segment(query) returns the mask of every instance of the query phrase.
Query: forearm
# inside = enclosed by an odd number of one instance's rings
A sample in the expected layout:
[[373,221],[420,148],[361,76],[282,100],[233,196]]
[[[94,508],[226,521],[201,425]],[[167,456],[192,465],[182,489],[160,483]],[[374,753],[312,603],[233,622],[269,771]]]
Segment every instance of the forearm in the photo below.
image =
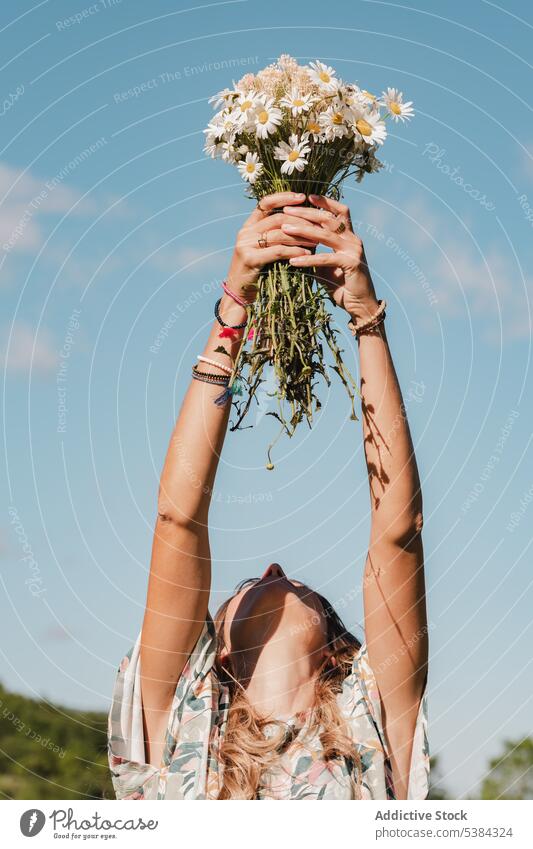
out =
[[[223,386],[211,384],[191,378],[169,445],[161,477],[158,510],[159,514],[180,524],[193,525],[206,521],[217,468],[227,428],[231,403],[219,407],[213,402],[224,390]],[[237,330],[233,339],[219,337],[222,327],[215,318],[203,350],[197,352],[212,360],[231,366],[231,359],[223,353],[215,353],[216,347],[223,346],[233,359],[236,355],[245,331]],[[226,324],[235,325],[246,321],[247,310],[224,294],[220,306],[220,314]],[[200,370],[225,375],[223,370],[206,363],[198,363]]]
[[360,361],[363,430],[365,451],[371,498],[373,532],[398,542],[409,541],[421,522],[422,512],[422,501],[418,471],[403,400],[387,339],[383,322],[378,332],[362,334],[358,340]]

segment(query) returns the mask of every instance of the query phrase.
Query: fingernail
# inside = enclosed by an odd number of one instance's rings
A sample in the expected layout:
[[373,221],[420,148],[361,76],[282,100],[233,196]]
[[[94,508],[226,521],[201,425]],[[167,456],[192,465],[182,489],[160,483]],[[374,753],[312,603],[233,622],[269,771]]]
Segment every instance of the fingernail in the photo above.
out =
[[305,198],[305,194],[300,192],[301,193],[295,192],[293,192],[292,195],[294,197]]
[[282,229],[287,232],[294,232],[298,231],[296,226],[284,223],[282,226]]

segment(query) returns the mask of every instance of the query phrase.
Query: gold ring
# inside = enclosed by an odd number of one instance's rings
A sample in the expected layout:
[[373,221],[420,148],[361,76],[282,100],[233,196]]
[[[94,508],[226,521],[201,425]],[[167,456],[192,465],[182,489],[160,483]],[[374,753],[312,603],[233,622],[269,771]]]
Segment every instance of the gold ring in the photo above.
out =
[[261,207],[261,203],[262,202],[258,201],[256,206],[264,215],[266,211]]
[[345,222],[341,220],[341,221],[338,226],[334,232],[337,234],[341,234],[346,230],[346,226]]
[[258,246],[261,248],[266,248],[268,247],[267,234],[266,232],[261,234],[258,238]]

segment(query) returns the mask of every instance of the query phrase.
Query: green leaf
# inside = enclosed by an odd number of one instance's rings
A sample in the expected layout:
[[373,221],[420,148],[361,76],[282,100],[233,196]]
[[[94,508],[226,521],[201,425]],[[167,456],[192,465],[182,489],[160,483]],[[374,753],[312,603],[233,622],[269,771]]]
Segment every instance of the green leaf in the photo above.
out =
[[221,353],[226,355],[227,356],[231,359],[232,359],[231,355],[224,346],[219,346],[213,350],[216,353]]

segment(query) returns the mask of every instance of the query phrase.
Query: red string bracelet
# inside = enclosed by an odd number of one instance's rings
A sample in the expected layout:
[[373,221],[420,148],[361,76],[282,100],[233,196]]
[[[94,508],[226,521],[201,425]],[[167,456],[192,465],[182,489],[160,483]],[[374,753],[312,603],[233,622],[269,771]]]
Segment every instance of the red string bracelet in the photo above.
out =
[[238,295],[231,290],[227,285],[226,281],[222,281],[222,287],[225,293],[230,297],[237,303],[245,308],[249,306],[251,302],[246,302]]

